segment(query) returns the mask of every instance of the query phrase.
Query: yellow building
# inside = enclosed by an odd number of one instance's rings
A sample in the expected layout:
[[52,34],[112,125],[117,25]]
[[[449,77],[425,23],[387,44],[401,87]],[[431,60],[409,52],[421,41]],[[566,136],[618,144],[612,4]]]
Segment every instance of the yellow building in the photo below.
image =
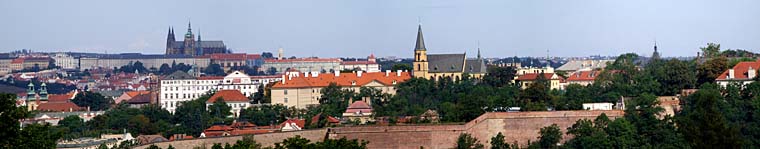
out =
[[486,74],[486,66],[483,60],[480,56],[480,49],[478,49],[478,54],[477,58],[471,59],[466,58],[466,53],[460,54],[428,54],[425,46],[422,32],[421,25],[418,28],[416,44],[414,52],[413,71],[413,77],[426,78],[437,80],[442,78],[449,77],[455,80],[460,80],[463,74],[467,73],[474,78],[480,78]]

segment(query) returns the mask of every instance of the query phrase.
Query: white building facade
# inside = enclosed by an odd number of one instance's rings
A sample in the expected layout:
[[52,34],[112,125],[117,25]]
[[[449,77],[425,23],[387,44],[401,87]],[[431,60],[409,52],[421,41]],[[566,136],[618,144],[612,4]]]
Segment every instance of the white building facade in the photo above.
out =
[[62,69],[68,69],[70,70],[77,69],[79,65],[79,60],[73,57],[68,54],[64,53],[57,53],[50,57],[54,60],[54,64]]
[[180,104],[180,102],[193,100],[213,90],[238,90],[248,98],[258,91],[259,86],[278,81],[282,78],[278,76],[256,76],[252,77],[238,71],[233,72],[224,77],[194,77],[184,72],[179,71],[165,77],[160,82],[160,87],[159,102],[161,107],[173,113]]

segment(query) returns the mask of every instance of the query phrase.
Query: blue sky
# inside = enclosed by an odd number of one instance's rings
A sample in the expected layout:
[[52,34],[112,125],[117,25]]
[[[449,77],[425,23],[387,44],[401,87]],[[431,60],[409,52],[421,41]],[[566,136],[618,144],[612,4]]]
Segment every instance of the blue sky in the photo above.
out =
[[648,0],[626,1],[592,0],[569,1],[565,0],[503,0],[481,1],[419,0],[348,0],[295,1],[285,0],[263,1],[239,0],[210,1],[150,0],[115,1],[89,0],[0,0],[0,53],[25,48],[40,51],[119,52],[164,53],[166,35],[168,26],[174,26],[178,40],[187,28],[187,21],[191,19],[194,33],[200,31],[204,40],[222,40],[236,52],[259,53],[263,51],[276,52],[275,48],[284,47],[286,56],[361,57],[368,55],[411,57],[418,21],[422,24],[429,53],[456,53],[467,52],[474,56],[478,41],[485,57],[528,56],[545,56],[548,49],[555,56],[617,55],[622,53],[631,52],[647,55],[651,54],[653,43],[656,39],[663,56],[694,56],[699,48],[709,42],[720,43],[723,48],[744,49],[760,53],[760,0],[728,0],[720,1],[690,0]]

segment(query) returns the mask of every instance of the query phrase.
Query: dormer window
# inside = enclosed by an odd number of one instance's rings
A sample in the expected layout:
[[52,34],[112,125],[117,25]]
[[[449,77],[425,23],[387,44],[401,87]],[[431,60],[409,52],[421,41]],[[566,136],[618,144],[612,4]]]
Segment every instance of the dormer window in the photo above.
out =
[[351,84],[352,85],[356,85],[356,81],[352,81]]
[[396,85],[394,84],[397,84],[397,82],[398,81],[394,80],[393,79],[392,84]]

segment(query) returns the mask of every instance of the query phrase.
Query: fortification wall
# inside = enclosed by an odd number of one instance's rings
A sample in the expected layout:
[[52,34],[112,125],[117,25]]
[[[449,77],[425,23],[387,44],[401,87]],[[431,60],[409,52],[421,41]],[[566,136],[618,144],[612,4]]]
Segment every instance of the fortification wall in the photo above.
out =
[[[369,140],[368,148],[451,148],[455,147],[457,137],[462,133],[470,133],[489,149],[490,145],[490,138],[500,132],[505,135],[505,140],[511,143],[516,142],[521,146],[526,146],[529,140],[536,141],[539,135],[540,128],[554,124],[556,124],[561,128],[563,133],[578,120],[583,119],[594,119],[604,112],[611,120],[623,116],[623,111],[615,110],[610,111],[557,111],[535,112],[520,112],[508,113],[504,112],[492,113],[487,113],[465,124],[455,125],[428,125],[406,126],[376,126],[354,127],[344,127],[332,128],[328,130],[329,137],[334,139],[345,137],[349,139]],[[571,137],[566,135],[562,137],[566,140]]]
[[[293,136],[299,135],[314,142],[323,140],[326,136],[333,139],[343,138],[369,141],[368,148],[434,148],[434,149],[455,147],[457,137],[462,133],[469,133],[490,149],[490,138],[500,132],[505,135],[505,140],[511,143],[516,142],[522,147],[526,147],[529,140],[536,141],[539,135],[539,129],[557,123],[564,135],[566,129],[580,119],[588,119],[592,120],[604,113],[611,119],[622,117],[625,112],[618,110],[610,111],[556,111],[534,112],[505,112],[487,113],[465,124],[414,125],[394,126],[369,126],[341,127],[313,130],[264,134],[254,136],[255,140],[265,146],[272,146],[276,143]],[[190,148],[205,145],[210,148],[215,143],[228,143],[232,144],[236,141],[242,139],[241,135],[231,137],[209,138],[156,143],[160,148],[166,148],[170,144],[176,148]],[[566,140],[572,136],[565,135],[562,140]],[[140,149],[148,147],[148,144],[136,148]]]
[[[264,134],[254,135],[254,139],[263,146],[274,146],[274,143],[278,143],[283,141],[284,139],[299,135],[304,138],[308,139],[314,142],[322,141],[325,137],[327,132],[326,129],[317,129],[315,130],[294,131],[290,132],[281,132]],[[162,148],[166,148],[170,145],[176,148],[180,149],[197,147],[205,145],[209,149],[215,143],[221,143],[223,146],[225,143],[234,144],[238,140],[242,139],[243,136],[231,136],[229,137],[207,138],[196,139],[165,142],[153,143],[157,146]],[[150,146],[150,144],[144,145],[134,148],[138,149],[142,149],[146,148]]]

